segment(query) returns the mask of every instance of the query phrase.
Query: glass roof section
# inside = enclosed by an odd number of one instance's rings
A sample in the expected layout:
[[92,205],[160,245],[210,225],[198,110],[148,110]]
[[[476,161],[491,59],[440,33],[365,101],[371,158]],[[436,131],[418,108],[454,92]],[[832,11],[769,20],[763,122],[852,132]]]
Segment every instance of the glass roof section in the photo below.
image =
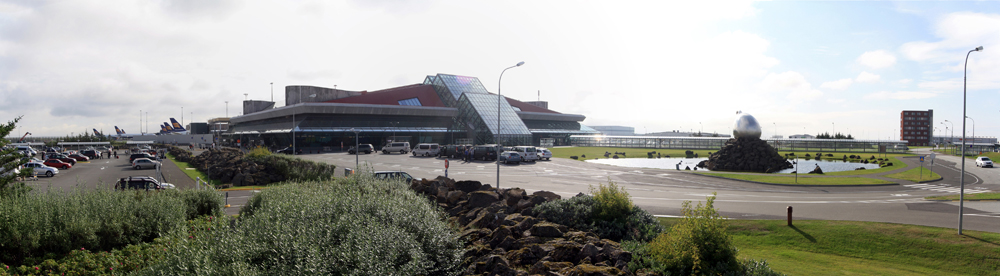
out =
[[428,76],[424,81],[425,84],[432,84],[439,97],[449,107],[454,107],[461,95],[467,93],[490,94],[477,78],[473,77],[460,76],[443,74],[439,74],[435,76]]
[[[468,112],[476,114],[488,130],[493,134],[531,135],[531,133],[507,101],[500,101],[500,108],[499,112],[500,122],[500,129],[498,132],[497,125],[498,112],[497,105],[499,96],[494,94],[465,93],[459,101],[460,108],[460,113],[465,113],[462,109],[469,109],[475,112]],[[465,116],[470,116],[473,114],[468,114]]]
[[415,98],[411,98],[397,101],[399,105],[414,106],[422,106],[422,105],[418,98],[414,97]]

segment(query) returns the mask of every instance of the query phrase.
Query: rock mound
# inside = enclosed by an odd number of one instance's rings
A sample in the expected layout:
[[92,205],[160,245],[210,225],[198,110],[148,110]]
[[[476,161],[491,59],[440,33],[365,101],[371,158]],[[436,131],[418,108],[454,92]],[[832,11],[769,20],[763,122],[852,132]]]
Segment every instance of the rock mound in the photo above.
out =
[[785,169],[792,168],[792,164],[783,157],[772,147],[764,141],[758,138],[745,137],[731,139],[718,151],[710,155],[709,159],[698,164],[699,167],[703,167],[715,171],[737,171],[770,173],[779,171]]
[[236,149],[226,148],[219,149],[210,149],[188,161],[199,170],[207,173],[211,179],[219,180],[223,183],[231,183],[235,186],[265,185],[286,180],[286,178],[274,169],[245,158],[243,153]]
[[560,195],[545,191],[539,191],[529,194],[522,189],[516,188],[498,190],[488,185],[484,185],[476,181],[455,181],[449,178],[440,177],[436,178],[410,182],[410,188],[426,196],[449,214],[449,222],[460,227],[467,251],[463,257],[466,267],[464,275],[623,275],[632,256],[630,252],[622,250],[617,242],[597,237],[594,233],[577,231],[566,226],[545,221],[532,216],[533,207],[547,201],[560,199]]

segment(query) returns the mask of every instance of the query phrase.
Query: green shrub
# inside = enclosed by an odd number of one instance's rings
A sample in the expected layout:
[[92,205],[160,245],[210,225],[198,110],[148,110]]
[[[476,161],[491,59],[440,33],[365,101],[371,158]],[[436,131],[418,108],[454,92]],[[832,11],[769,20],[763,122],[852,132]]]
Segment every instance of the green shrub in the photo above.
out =
[[271,154],[264,156],[247,155],[245,157],[259,164],[263,164],[269,169],[283,176],[288,180],[305,181],[321,181],[331,179],[336,171],[336,166],[328,164],[311,161],[292,156],[277,154]]
[[533,211],[539,218],[580,230],[593,232],[600,237],[617,241],[630,240],[648,241],[659,235],[663,228],[652,215],[635,205],[620,217],[610,220],[597,219],[594,211],[596,203],[595,197],[587,195],[579,195],[571,198],[546,202],[534,207]]
[[303,274],[362,275],[456,275],[461,269],[462,244],[455,230],[449,227],[442,212],[401,182],[387,182],[375,180],[366,174],[324,182],[295,183],[264,190],[252,198],[242,210],[238,219],[228,231],[212,231],[182,247],[178,246],[159,263],[137,274],[146,275],[208,274],[233,275],[299,275]]
[[593,215],[597,220],[610,221],[623,217],[632,209],[633,205],[628,193],[624,188],[609,180],[608,184],[601,184],[596,188],[590,185],[590,192],[594,198],[594,204],[592,209]]
[[649,254],[655,261],[672,274],[697,275],[716,275],[739,270],[739,263],[736,258],[737,250],[732,244],[732,239],[726,231],[724,220],[718,213],[713,204],[715,198],[714,194],[708,198],[703,206],[700,202],[693,208],[690,201],[683,202],[682,211],[685,217],[681,222],[673,226],[669,233],[663,233],[650,243]]
[[[188,218],[185,203],[181,196],[168,196],[170,192],[119,192],[103,189],[63,192],[54,189],[45,193],[34,193],[0,200],[0,245],[0,263],[18,265],[27,260],[54,258],[68,253],[72,250],[82,248],[105,251],[137,243],[148,242],[175,229]],[[182,194],[187,191],[177,191]]]
[[[623,249],[632,253],[632,259],[628,264],[626,269],[631,272],[635,273],[642,272],[653,272],[654,274],[669,275],[688,275],[681,273],[671,273],[672,269],[655,260],[650,253],[650,244],[637,241],[623,241],[621,245]],[[773,271],[765,260],[744,259],[739,261],[737,269],[720,275],[766,276],[780,276],[785,274]],[[702,275],[709,275],[706,272]]]
[[246,155],[246,157],[255,158],[259,158],[268,156],[273,154],[268,149],[262,146],[257,146],[250,150]]
[[182,190],[184,191],[173,190],[161,191],[166,195],[175,197],[180,199],[184,202],[186,219],[191,220],[203,216],[220,216],[224,214],[224,209],[225,199],[219,192],[213,189],[204,189],[200,190]]

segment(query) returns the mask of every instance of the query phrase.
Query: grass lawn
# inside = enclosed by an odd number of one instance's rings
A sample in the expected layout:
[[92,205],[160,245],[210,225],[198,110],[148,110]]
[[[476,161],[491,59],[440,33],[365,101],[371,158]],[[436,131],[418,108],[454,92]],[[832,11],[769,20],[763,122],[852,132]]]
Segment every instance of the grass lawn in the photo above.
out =
[[940,175],[931,171],[928,168],[918,167],[899,173],[892,174],[884,176],[890,178],[906,180],[916,182],[928,180],[934,180],[940,178]]
[[171,154],[167,153],[166,156],[167,159],[175,164],[187,175],[193,180],[194,180],[198,177],[203,180],[208,180],[213,186],[223,184],[218,180],[209,180],[208,175],[205,173],[198,170],[191,166],[186,162],[182,162],[175,160]]
[[[964,197],[965,200],[1000,200],[1000,192],[995,192],[991,193],[967,194]],[[949,195],[947,196],[937,196],[925,197],[925,199],[932,200],[959,200],[959,195]]]
[[767,174],[739,174],[699,172],[701,174],[727,178],[767,183],[778,184],[803,185],[864,185],[887,184],[894,183],[884,180],[860,177],[798,177],[797,182],[795,176],[778,176]]
[[[792,275],[996,275],[1000,268],[1000,234],[965,230],[961,236],[953,229],[885,223],[842,221],[796,221],[794,227],[787,227],[784,220],[728,220],[728,229],[739,252],[739,258],[765,259],[775,271]],[[680,219],[659,218],[664,225],[671,225]]]

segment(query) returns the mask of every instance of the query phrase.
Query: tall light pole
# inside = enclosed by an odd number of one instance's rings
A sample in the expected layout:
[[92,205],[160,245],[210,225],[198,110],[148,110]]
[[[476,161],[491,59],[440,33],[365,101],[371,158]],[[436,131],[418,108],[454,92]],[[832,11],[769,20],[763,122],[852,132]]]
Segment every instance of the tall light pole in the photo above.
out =
[[357,171],[359,164],[359,157],[358,157],[360,154],[359,150],[358,137],[359,130],[358,132],[355,128],[351,128],[349,131],[354,133],[355,134],[356,142],[354,149],[355,147],[356,164],[355,171]]
[[148,112],[145,112],[146,126],[146,133],[148,133]]
[[273,82],[270,83],[271,100],[272,102],[274,101],[273,98]]
[[495,141],[497,142],[496,157],[496,166],[497,170],[496,177],[496,183],[498,194],[500,189],[500,162],[499,157],[501,153],[501,149],[502,147],[499,139],[500,137],[500,122],[501,114],[500,116],[501,101],[503,100],[503,96],[501,94],[501,87],[502,77],[505,71],[512,68],[518,67],[523,65],[525,63],[522,61],[516,64],[516,65],[505,68],[501,73],[498,82],[498,99],[497,122],[497,130]]
[[[954,128],[953,123],[948,120],[944,120],[944,122],[941,122],[941,124],[948,123],[951,125],[950,129],[951,131],[948,142],[949,143],[953,144],[953,132]],[[946,125],[946,134],[948,134],[948,129],[949,129]]]
[[143,131],[143,126],[142,119],[143,113],[141,109],[139,113],[140,117],[140,132],[142,135]]
[[[964,203],[964,196],[965,160],[965,120],[963,119],[963,128],[962,135],[963,133],[961,156],[962,164],[960,195],[959,217],[958,234],[961,235],[963,227]],[[969,55],[974,51],[979,51],[983,50],[982,45],[972,50],[968,51],[964,66],[963,89],[963,117],[967,117],[966,112],[966,104],[967,98],[966,94],[967,86],[967,64]]]
[[393,126],[392,135],[392,136],[389,142],[395,142],[395,131],[397,127],[398,129],[399,122],[397,121],[395,122],[389,122],[389,124]]
[[181,112],[182,110],[181,115],[182,119],[180,123],[181,123],[181,127],[183,127],[184,123],[183,111],[183,107],[181,107]]
[[229,118],[228,113],[228,101],[225,101],[226,107],[226,118]]
[[835,134],[836,136],[835,128],[835,124],[836,123],[832,122],[831,123],[833,127],[833,133],[830,135],[834,135],[832,136],[836,137]]
[[975,123],[974,119],[968,116],[965,117],[969,119],[970,120],[972,120],[973,126],[972,138],[973,142],[972,141],[973,147],[976,141],[975,130]]

